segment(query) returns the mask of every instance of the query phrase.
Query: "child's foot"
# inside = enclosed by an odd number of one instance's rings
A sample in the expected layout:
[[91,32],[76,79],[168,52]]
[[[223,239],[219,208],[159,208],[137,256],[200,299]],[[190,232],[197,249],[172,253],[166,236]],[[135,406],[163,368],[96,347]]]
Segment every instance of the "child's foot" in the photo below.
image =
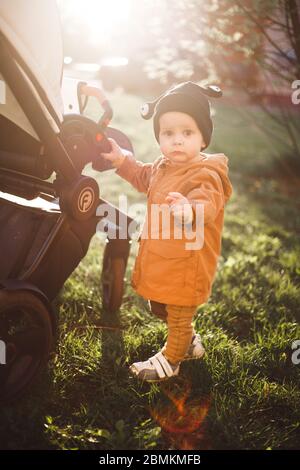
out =
[[201,341],[201,338],[199,334],[195,334],[192,339],[192,341],[186,354],[183,360],[183,361],[187,360],[196,359],[200,359],[204,356],[205,352],[205,350]]
[[[205,350],[202,344],[200,335],[195,333],[193,337],[190,345],[186,354],[182,360],[182,362],[187,360],[196,359],[201,359],[205,353]],[[166,348],[166,344],[165,342],[163,349],[164,352]]]
[[178,375],[180,366],[180,363],[174,364],[174,365],[169,362],[161,351],[152,357],[145,361],[133,363],[129,368],[132,374],[141,380],[149,382],[158,382],[166,380],[171,377]]

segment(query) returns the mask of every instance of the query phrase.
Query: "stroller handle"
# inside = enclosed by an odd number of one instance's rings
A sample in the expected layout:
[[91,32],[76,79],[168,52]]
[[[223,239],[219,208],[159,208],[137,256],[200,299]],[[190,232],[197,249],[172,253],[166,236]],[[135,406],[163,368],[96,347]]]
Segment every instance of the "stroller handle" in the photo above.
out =
[[[98,122],[99,130],[103,132],[109,124],[113,116],[113,111],[109,101],[106,96],[102,88],[88,85],[86,82],[79,82],[77,90],[80,113],[82,114],[86,106],[89,97],[94,97],[97,99],[104,110],[103,114]],[[86,97],[82,105],[82,96]]]

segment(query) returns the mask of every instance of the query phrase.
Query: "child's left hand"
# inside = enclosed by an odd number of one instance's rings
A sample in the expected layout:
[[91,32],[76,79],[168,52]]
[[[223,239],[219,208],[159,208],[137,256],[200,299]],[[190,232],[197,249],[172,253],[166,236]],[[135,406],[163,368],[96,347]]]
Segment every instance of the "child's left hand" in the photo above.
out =
[[181,222],[186,223],[191,223],[193,219],[193,212],[192,207],[187,198],[178,192],[169,192],[165,200],[169,205],[174,217]]

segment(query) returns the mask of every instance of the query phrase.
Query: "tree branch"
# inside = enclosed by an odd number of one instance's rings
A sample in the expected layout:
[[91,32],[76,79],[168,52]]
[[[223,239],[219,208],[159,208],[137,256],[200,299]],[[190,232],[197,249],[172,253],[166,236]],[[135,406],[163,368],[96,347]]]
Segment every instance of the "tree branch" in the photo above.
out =
[[286,54],[276,43],[269,35],[259,21],[250,13],[248,9],[243,6],[239,0],[236,0],[236,2],[239,6],[244,12],[247,16],[257,27],[266,38],[269,42],[282,56],[286,58],[287,61],[294,65],[295,65],[295,61]]
[[293,34],[295,42],[294,48],[298,62],[298,71],[300,68],[300,20],[299,18],[297,5],[295,0],[287,0],[287,3],[289,10],[290,17],[293,29]]

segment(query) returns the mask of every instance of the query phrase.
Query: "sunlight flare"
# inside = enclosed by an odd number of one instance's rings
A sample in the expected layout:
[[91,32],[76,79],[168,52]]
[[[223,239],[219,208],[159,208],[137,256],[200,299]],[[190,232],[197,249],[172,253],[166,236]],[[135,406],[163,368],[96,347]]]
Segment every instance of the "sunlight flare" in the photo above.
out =
[[109,40],[115,31],[125,26],[129,20],[131,0],[110,0],[109,2],[102,0],[59,0],[58,2],[65,15],[74,18],[80,18],[80,22],[86,26],[89,32],[89,38],[90,42],[96,44],[99,42],[104,42]]

